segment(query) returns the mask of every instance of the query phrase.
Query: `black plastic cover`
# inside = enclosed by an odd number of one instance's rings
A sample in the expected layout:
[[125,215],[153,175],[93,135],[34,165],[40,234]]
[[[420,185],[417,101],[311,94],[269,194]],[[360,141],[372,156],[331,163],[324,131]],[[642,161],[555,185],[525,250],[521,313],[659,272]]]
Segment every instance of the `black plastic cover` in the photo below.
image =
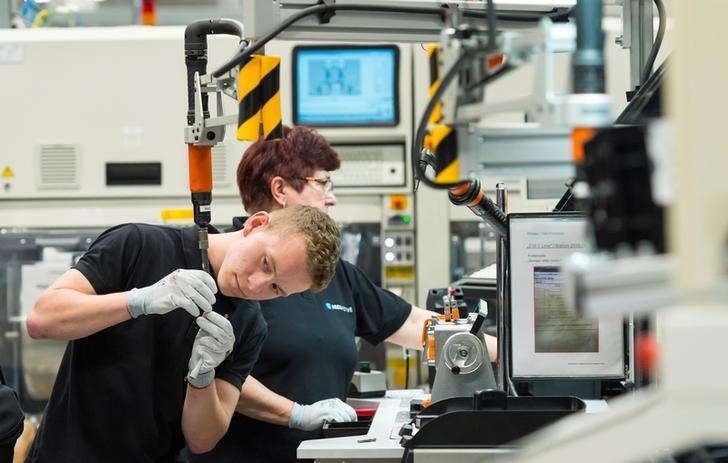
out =
[[128,186],[151,185],[157,186],[162,184],[162,167],[160,162],[152,162],[148,163],[106,163],[106,186]]

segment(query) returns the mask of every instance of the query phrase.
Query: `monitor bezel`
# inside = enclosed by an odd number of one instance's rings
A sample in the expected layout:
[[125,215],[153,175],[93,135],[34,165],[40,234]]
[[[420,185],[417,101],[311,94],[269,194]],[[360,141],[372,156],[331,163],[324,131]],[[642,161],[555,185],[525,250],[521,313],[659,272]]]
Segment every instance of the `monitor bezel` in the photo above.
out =
[[[400,65],[400,51],[398,46],[394,44],[360,45],[355,44],[335,45],[330,45],[297,45],[292,50],[292,75],[291,80],[292,94],[292,120],[295,125],[304,125],[312,127],[397,127],[400,123],[400,96],[399,87]],[[318,123],[302,122],[299,120],[298,107],[298,82],[297,78],[298,68],[298,56],[301,51],[309,51],[312,50],[318,51],[337,50],[393,50],[394,68],[393,88],[394,102],[394,115],[392,121],[382,122],[352,122],[340,123],[330,122]]]
[[[508,353],[508,365],[511,378],[515,380],[552,380],[575,379],[603,380],[622,379],[626,378],[626,373],[623,368],[623,374],[617,375],[598,374],[577,376],[571,375],[516,375],[514,367],[512,324],[512,304],[513,299],[512,286],[512,272],[511,249],[512,243],[510,239],[508,239],[508,278],[506,283],[507,289],[508,311],[507,309],[508,343],[507,347]],[[582,219],[587,221],[588,215],[583,212],[577,211],[553,211],[551,212],[528,212],[510,213],[507,217],[507,229],[510,237],[511,228],[513,220],[524,219],[543,218],[547,219],[552,218]],[[622,341],[622,358],[623,366],[626,366],[627,358],[627,348],[625,344],[626,339],[624,331],[624,324],[623,322]]]

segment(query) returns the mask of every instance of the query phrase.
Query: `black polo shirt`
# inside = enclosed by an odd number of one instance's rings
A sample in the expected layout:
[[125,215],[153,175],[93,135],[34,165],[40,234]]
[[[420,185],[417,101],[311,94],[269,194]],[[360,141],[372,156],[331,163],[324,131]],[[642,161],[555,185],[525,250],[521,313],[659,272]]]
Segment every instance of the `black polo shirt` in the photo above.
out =
[[[411,311],[411,305],[396,295],[375,285],[360,269],[340,259],[333,279],[327,288],[317,293],[307,292],[267,301],[261,301],[261,309],[268,325],[268,337],[251,374],[272,391],[302,404],[308,404],[335,396],[345,401],[357,360],[355,336],[359,336],[376,345],[395,333],[405,322]],[[295,460],[296,449],[302,440],[321,437],[320,431],[306,432],[266,423],[235,413],[228,432],[212,452],[194,457],[192,461],[256,463],[262,461],[280,463]],[[236,229],[241,227],[241,221],[235,220]]]
[[[185,443],[181,427],[181,419],[186,390],[185,380],[196,330],[195,318],[183,309],[177,309],[167,314],[142,316],[116,325],[84,338],[69,342],[42,422],[26,462],[101,462],[172,462]],[[178,268],[199,269],[201,265],[196,226],[182,229],[138,224],[126,224],[107,230],[94,243],[74,267],[86,277],[98,294],[118,292],[151,285]],[[266,329],[258,303],[228,298],[217,292],[214,310],[228,315],[237,337],[232,354],[216,369],[216,377],[240,388],[257,358],[266,335]]]

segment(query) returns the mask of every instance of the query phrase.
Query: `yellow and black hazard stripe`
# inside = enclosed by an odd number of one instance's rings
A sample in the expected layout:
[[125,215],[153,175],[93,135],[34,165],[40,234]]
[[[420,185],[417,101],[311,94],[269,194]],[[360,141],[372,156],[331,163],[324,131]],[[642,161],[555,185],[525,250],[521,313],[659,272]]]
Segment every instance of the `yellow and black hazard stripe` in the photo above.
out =
[[254,141],[258,140],[260,132],[260,110],[261,108],[258,89],[260,70],[260,55],[251,56],[241,65],[239,73],[238,97],[239,105],[237,139],[247,141]]
[[238,96],[239,100],[237,139],[245,141],[257,141],[261,135],[267,140],[282,138],[283,134],[280,100],[280,57],[255,55],[250,57],[240,68]]
[[437,125],[432,127],[429,140],[431,149],[435,156],[435,180],[439,183],[456,182],[459,178],[459,164],[457,156],[458,151],[457,146],[457,139],[456,132],[452,126],[446,125]]
[[279,139],[283,137],[283,131],[280,98],[280,57],[276,56],[262,56],[261,71],[261,82],[260,82],[262,110],[262,127],[263,135],[266,140],[273,139]]
[[[439,66],[439,62],[440,52],[439,45],[435,44],[428,44],[427,49],[429,64],[430,83],[429,92],[429,98],[431,99],[439,87],[440,83]],[[430,124],[436,124],[440,122],[442,118],[442,103],[441,101],[437,103],[429,117],[428,122]]]

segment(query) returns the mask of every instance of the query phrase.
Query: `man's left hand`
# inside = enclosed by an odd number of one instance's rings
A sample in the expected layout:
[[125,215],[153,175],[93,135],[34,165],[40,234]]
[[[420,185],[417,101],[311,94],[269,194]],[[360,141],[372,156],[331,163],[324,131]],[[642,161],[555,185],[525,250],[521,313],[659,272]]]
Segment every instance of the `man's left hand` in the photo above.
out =
[[235,340],[233,329],[228,319],[216,312],[209,312],[197,318],[196,322],[200,329],[197,334],[193,346],[189,366],[188,382],[194,387],[203,388],[209,385],[214,378],[214,369],[232,352]]

